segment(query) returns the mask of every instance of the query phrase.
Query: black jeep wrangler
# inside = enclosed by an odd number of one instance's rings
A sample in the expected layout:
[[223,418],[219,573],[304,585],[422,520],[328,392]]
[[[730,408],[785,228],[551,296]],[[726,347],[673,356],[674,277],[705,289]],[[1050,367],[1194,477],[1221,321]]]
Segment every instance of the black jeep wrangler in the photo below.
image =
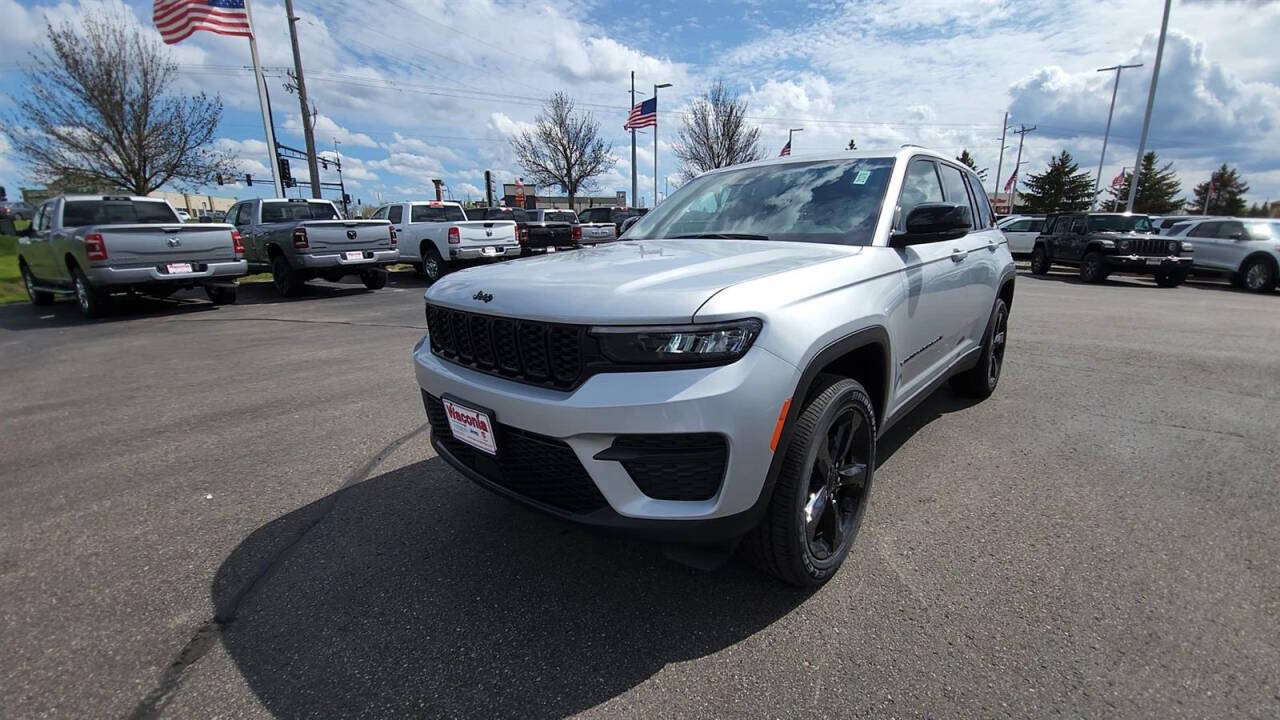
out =
[[1081,213],[1049,214],[1042,234],[1036,238],[1032,253],[1031,268],[1033,274],[1047,274],[1054,264],[1078,267],[1081,280],[1092,283],[1102,282],[1113,272],[1152,274],[1160,287],[1175,287],[1185,280],[1192,264],[1191,244],[1176,238],[1160,237],[1147,215],[1111,213]]

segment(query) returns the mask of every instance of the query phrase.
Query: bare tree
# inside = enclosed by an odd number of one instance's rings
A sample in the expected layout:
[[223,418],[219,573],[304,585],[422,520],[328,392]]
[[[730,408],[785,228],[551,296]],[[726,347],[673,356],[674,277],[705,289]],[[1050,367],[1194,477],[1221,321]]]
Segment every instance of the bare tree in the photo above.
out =
[[708,170],[757,160],[762,157],[759,141],[759,128],[748,127],[746,123],[747,103],[725,88],[723,81],[716,81],[703,96],[694,101],[683,122],[673,151],[681,162],[680,175],[685,181]]
[[48,182],[70,177],[143,196],[170,182],[193,186],[211,183],[218,173],[233,174],[233,156],[211,145],[223,110],[220,98],[201,94],[191,97],[166,96],[178,67],[159,39],[143,34],[124,13],[98,11],[85,14],[80,31],[68,22],[56,28],[46,21],[49,46],[33,56],[33,63],[25,69],[25,92],[17,101],[18,116],[7,129],[17,155],[24,159],[35,177]]
[[599,124],[590,113],[575,113],[573,101],[564,92],[557,92],[548,99],[535,119],[535,129],[522,131],[510,141],[519,162],[533,182],[539,185],[559,186],[567,193],[571,207],[579,190],[592,187],[594,178],[608,171],[617,163],[612,154],[612,145],[605,143],[599,136]]

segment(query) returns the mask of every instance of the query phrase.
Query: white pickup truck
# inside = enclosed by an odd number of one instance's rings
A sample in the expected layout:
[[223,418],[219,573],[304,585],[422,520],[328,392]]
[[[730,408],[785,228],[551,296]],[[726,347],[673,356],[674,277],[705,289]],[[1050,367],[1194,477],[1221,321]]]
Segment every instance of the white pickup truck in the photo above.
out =
[[493,260],[520,255],[522,248],[518,240],[517,223],[512,220],[469,220],[461,205],[455,202],[435,201],[412,201],[384,204],[371,217],[376,220],[388,220],[398,235],[402,261],[410,262],[429,282],[433,282],[444,274],[451,265],[464,260]]

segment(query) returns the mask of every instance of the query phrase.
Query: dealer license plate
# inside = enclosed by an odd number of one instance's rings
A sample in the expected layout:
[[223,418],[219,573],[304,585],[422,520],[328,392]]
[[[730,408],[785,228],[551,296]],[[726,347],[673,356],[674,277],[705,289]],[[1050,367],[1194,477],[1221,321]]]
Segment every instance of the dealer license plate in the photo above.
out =
[[447,399],[442,399],[451,432],[455,438],[489,454],[496,455],[497,449],[492,420],[487,413],[455,403]]
[[167,270],[169,274],[188,273],[193,272],[192,264],[188,263],[173,263],[167,265]]
[[364,253],[361,251],[352,251],[350,252],[345,252],[344,255],[345,259],[349,261],[362,260],[364,259]]

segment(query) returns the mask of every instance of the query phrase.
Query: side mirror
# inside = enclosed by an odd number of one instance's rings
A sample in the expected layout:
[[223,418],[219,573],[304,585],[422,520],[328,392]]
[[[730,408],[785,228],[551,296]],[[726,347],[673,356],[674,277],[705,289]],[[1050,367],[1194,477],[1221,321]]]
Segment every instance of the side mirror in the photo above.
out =
[[905,222],[906,232],[894,233],[890,239],[890,246],[899,248],[919,244],[955,239],[965,236],[971,229],[971,213],[967,204],[932,202],[918,205],[910,211]]
[[635,224],[640,218],[639,216],[634,216],[628,218],[624,220],[621,226],[621,234],[625,234],[629,228]]
[[207,215],[203,215],[198,218],[198,223],[214,223],[215,221],[213,217]]
[[1238,231],[1229,234],[1228,237],[1233,240],[1240,241],[1246,240],[1247,236],[1242,232]]

